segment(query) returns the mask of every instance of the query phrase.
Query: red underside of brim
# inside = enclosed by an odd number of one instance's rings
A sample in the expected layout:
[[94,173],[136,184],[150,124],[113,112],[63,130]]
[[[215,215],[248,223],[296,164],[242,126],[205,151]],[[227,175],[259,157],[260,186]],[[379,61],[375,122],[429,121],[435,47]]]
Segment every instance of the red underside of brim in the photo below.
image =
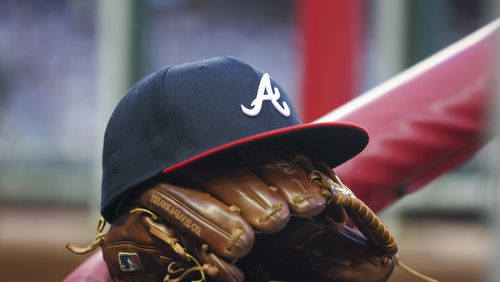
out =
[[[319,128],[346,127],[358,130],[368,136],[368,132],[362,127],[355,124],[345,122],[326,122],[324,123],[314,123],[304,124],[282,128],[265,132],[244,138],[219,146],[189,158],[176,164],[166,168],[161,172],[165,174],[176,170],[206,158],[222,152],[231,149],[252,143],[263,142],[269,139],[276,140],[282,135],[294,133],[298,133],[303,130],[314,128]],[[356,154],[360,152],[366,145],[365,143]]]

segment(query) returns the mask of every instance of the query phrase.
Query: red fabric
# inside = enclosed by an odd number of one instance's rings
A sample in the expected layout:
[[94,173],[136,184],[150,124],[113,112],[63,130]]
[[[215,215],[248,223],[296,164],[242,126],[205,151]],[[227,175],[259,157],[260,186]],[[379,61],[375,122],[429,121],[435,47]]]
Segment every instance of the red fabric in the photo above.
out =
[[[499,34],[497,24],[495,33],[491,31],[481,38],[477,36],[466,40],[446,50],[460,50],[453,54],[449,53],[446,57],[439,55],[383,85],[371,91],[321,119],[321,121],[345,121],[359,124],[366,128],[370,134],[370,141],[366,149],[355,158],[337,168],[337,172],[354,192],[359,197],[373,209],[377,211],[391,204],[404,194],[416,191],[432,180],[465,162],[488,140],[487,129],[487,109],[494,92],[494,72],[492,63],[495,55],[494,36]],[[371,96],[376,98],[369,103],[359,106],[361,101]],[[393,81],[404,81],[398,84]],[[405,76],[412,78],[404,80]]]
[[114,282],[110,276],[106,265],[103,259],[101,250],[99,249],[86,260],[67,277],[63,282],[80,282],[84,281],[103,282]]
[[362,21],[362,0],[313,0],[300,0],[297,9],[299,21],[299,28],[302,35],[303,77],[301,95],[301,114],[304,121],[309,122],[327,113],[337,107],[352,99],[356,91],[357,80],[356,57],[357,49],[360,45]]
[[[255,141],[267,139],[273,137],[277,137],[283,134],[295,132],[299,132],[303,130],[314,128],[347,127],[360,131],[363,135],[367,135],[366,130],[358,125],[349,123],[339,122],[327,122],[323,123],[316,123],[302,124],[278,129],[258,134],[234,141],[209,150],[166,168],[161,171],[165,174],[169,173],[205,158],[229,149]],[[361,151],[364,148],[358,148],[357,152]],[[354,140],[346,140],[346,142],[352,141]]]

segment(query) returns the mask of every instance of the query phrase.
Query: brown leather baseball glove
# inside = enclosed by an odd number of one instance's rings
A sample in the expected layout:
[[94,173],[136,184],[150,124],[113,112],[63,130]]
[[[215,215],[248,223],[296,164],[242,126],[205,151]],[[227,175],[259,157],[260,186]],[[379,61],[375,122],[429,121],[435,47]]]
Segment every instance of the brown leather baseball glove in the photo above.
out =
[[[223,157],[213,158],[159,179],[138,189],[124,200],[120,209],[121,216],[114,222],[106,235],[102,234],[103,226],[99,227],[97,240],[92,246],[82,249],[70,246],[74,251],[85,252],[100,245],[111,276],[118,281],[244,281],[266,281],[275,280],[298,281],[387,281],[397,261],[397,247],[393,237],[370,209],[354,196],[351,192],[325,164],[296,149],[279,147],[252,147]],[[357,226],[359,233],[348,225]]]

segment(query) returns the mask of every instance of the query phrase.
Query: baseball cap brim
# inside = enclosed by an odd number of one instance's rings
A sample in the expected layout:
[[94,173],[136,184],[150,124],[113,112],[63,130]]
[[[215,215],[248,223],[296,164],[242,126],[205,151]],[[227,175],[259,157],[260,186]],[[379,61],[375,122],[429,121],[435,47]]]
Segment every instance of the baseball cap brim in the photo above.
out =
[[355,156],[363,150],[368,143],[369,137],[368,132],[362,127],[355,124],[339,122],[326,122],[322,123],[317,123],[303,124],[281,128],[246,137],[211,149],[163,169],[162,173],[167,174],[205,159],[211,157],[250,145],[255,145],[267,143],[277,143],[294,145],[306,149],[314,154],[333,168],[347,161]]

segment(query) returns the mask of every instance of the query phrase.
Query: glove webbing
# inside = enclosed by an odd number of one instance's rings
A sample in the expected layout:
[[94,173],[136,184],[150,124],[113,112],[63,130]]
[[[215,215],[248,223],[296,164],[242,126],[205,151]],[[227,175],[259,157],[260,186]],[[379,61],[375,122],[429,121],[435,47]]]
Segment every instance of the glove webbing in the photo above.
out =
[[[347,213],[363,235],[377,248],[381,255],[380,259],[384,262],[388,257],[396,255],[398,250],[397,244],[395,238],[389,230],[376,215],[364,202],[357,198],[351,190],[343,184],[337,175],[323,163],[320,164],[327,169],[328,175],[326,175],[320,171],[314,170],[309,174],[310,179],[316,181],[329,190],[331,197],[329,203],[338,206],[344,207]],[[412,269],[397,259],[397,267],[423,281],[430,282],[439,282]]]
[[395,238],[388,229],[371,209],[354,195],[350,189],[341,182],[337,175],[332,172],[330,177],[329,177],[318,171],[313,171],[312,179],[319,177],[322,184],[330,190],[331,196],[330,203],[336,205],[344,207],[358,228],[367,239],[378,248],[382,256],[392,256],[396,254],[398,250]]

